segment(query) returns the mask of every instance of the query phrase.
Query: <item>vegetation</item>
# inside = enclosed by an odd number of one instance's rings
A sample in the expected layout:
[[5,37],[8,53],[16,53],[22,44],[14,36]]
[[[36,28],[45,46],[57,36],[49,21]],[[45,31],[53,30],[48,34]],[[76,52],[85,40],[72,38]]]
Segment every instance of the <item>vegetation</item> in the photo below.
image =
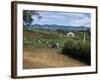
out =
[[[61,49],[63,46],[64,43],[66,42],[66,37],[63,35],[63,37],[59,37],[59,34],[56,34],[56,32],[55,31],[38,30],[34,29],[30,31],[30,30],[25,31],[26,33],[32,32],[32,34],[35,34],[32,36],[29,37],[29,36],[24,36],[24,45],[25,47],[32,47],[33,46],[33,47],[37,47],[40,48],[40,47],[51,47],[52,42],[59,43],[59,45]],[[35,36],[36,36],[36,37]],[[35,37],[35,38],[34,38]]]
[[91,59],[90,55],[91,57],[90,50],[90,42],[88,41],[87,40],[85,44],[80,40],[70,39],[70,40],[66,42],[62,50],[62,53],[65,55],[67,55],[71,57],[79,60],[82,61],[87,64],[90,65],[90,60],[91,62],[90,57]]
[[[24,29],[29,29],[30,27],[30,26],[34,20],[33,16],[37,16],[37,17],[39,20],[43,17],[39,15],[41,14],[38,13],[38,11],[26,10],[24,10],[23,13],[23,19],[24,23],[23,21]],[[26,26],[25,27],[25,25],[26,25]]]
[[[67,35],[68,31],[56,30],[57,31],[42,29],[34,29],[30,30],[24,30],[24,47],[32,47],[43,48],[47,47],[45,48],[52,48],[52,43],[57,43],[59,44],[59,48],[61,51],[61,53],[68,56],[79,60],[89,65],[90,65],[91,61],[90,59],[91,57],[90,50],[91,52],[90,47],[90,34],[87,32],[74,32],[76,37],[68,37]],[[83,36],[85,34],[86,36],[86,40],[84,45],[83,39]]]

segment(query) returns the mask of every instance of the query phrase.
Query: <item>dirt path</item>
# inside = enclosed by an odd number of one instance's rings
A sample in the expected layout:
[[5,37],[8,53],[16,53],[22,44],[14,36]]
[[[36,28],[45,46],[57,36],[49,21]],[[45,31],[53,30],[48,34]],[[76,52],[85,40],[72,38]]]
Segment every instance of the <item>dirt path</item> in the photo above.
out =
[[50,49],[46,48],[38,49],[30,48],[32,49],[26,48],[24,50],[24,66],[23,64],[24,67],[22,68],[27,69],[38,68],[42,68],[57,67],[70,67],[81,66],[85,66],[87,65],[77,60],[71,58],[67,56],[63,55],[59,53],[58,52],[58,51],[52,48]]

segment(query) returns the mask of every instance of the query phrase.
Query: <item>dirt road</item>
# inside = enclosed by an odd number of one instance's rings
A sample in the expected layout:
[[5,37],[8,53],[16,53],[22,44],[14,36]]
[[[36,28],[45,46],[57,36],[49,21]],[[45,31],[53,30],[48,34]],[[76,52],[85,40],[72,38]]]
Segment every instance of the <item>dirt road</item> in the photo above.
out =
[[23,67],[25,69],[40,68],[49,68],[54,67],[52,68],[57,67],[72,67],[81,66],[85,66],[87,65],[77,60],[73,59],[69,57],[59,53],[59,50],[58,50],[51,48],[50,49],[46,48],[39,49],[31,48],[24,48],[24,60],[23,64],[24,62]]

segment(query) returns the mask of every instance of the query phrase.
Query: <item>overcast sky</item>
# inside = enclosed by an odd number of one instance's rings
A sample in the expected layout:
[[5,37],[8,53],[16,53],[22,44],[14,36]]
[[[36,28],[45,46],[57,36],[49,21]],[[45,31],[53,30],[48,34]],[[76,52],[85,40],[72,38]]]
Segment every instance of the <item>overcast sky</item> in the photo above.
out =
[[67,12],[59,12],[45,11],[39,11],[39,13],[42,17],[41,21],[40,19],[39,21],[36,16],[33,16],[34,20],[32,24],[50,24],[50,25],[54,24],[58,25],[73,26],[83,26],[90,27],[91,23],[91,14],[89,13],[75,13],[69,12],[71,13]]

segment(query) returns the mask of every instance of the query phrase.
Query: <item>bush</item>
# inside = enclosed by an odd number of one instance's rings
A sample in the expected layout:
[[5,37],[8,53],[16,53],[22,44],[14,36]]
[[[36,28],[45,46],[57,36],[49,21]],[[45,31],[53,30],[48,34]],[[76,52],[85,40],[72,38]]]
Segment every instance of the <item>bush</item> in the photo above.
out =
[[77,59],[89,65],[91,64],[91,58],[90,49],[90,45],[89,41],[87,42],[85,43],[87,44],[82,43],[82,41],[78,40],[71,39],[67,40],[67,41],[64,46],[62,50],[62,53],[69,56],[70,57]]

